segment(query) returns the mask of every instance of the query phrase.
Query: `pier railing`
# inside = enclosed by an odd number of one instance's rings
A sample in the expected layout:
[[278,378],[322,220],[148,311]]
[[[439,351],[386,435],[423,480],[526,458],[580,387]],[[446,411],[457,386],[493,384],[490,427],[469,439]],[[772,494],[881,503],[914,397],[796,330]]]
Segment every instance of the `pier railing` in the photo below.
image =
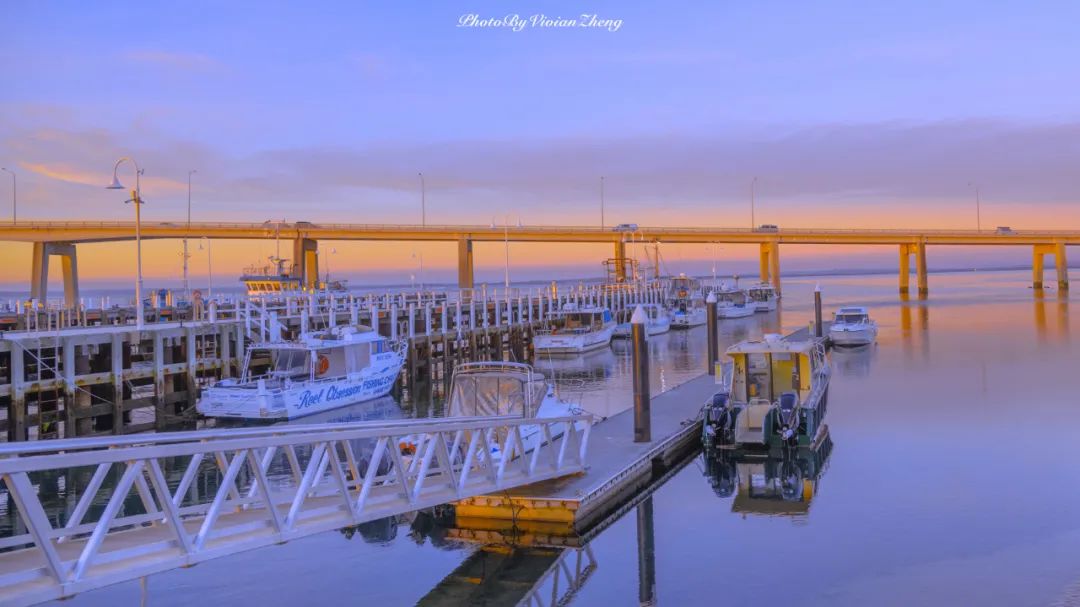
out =
[[[47,441],[0,445],[0,477],[18,518],[11,536],[0,538],[0,604],[27,604],[70,596],[76,593],[221,556],[402,513],[584,471],[592,416],[579,415],[551,418],[491,417],[278,427]],[[78,502],[64,517],[49,511],[41,493],[47,479],[81,469],[90,477],[84,486],[65,486],[66,493]],[[209,474],[217,484],[200,492],[192,482]],[[528,434],[539,435],[538,447],[527,450]]]

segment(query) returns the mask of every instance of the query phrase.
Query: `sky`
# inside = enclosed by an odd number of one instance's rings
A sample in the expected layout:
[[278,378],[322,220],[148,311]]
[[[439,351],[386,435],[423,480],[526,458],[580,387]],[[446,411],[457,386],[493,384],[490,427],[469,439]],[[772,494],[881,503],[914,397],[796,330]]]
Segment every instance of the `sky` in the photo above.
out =
[[[171,221],[185,218],[188,170],[192,170],[193,220],[293,220],[371,223],[420,223],[420,171],[425,175],[427,223],[600,225],[600,176],[604,176],[606,224],[750,226],[750,182],[757,177],[755,221],[793,227],[976,227],[975,184],[979,187],[982,226],[1080,228],[1080,86],[1075,28],[1080,6],[1070,2],[937,2],[884,4],[830,0],[818,2],[507,2],[136,3],[15,0],[5,5],[5,34],[0,43],[5,85],[0,86],[0,165],[17,172],[19,219],[130,219],[123,194],[103,189],[118,156],[133,156],[143,168],[144,220]],[[339,274],[390,281],[413,272],[421,255],[432,278],[453,276],[454,245],[329,243]],[[541,278],[551,267],[564,274],[597,274],[607,250],[587,245],[514,245],[511,259],[520,278]],[[132,244],[80,245],[82,280],[115,281],[133,272]],[[896,265],[896,251],[876,249],[842,253],[787,246],[784,262],[821,267],[854,263]],[[216,242],[214,271],[224,277],[265,258],[272,243]],[[0,242],[0,284],[26,285],[29,278],[29,245]],[[176,279],[179,242],[147,243],[146,276],[164,283]],[[1028,251],[935,251],[930,263],[1027,262]],[[706,273],[714,253],[706,245],[672,247],[664,257],[687,271]],[[534,16],[580,20],[583,13],[619,23],[608,27],[544,27],[530,25]],[[479,277],[502,275],[500,246],[478,252]],[[725,268],[752,267],[752,248],[730,247],[718,253]],[[523,21],[525,27],[466,27],[471,15],[484,20]],[[10,210],[5,173],[0,175],[0,218]]]

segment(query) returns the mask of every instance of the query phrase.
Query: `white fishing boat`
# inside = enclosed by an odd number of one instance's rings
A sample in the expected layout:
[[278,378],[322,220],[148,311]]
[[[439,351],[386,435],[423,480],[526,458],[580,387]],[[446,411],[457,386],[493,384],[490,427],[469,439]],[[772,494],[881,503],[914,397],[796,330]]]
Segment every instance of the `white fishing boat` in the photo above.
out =
[[609,346],[615,327],[611,311],[607,308],[595,307],[578,308],[573,304],[567,304],[558,314],[552,327],[538,331],[533,340],[534,351],[538,355],[565,354],[576,354]]
[[[669,331],[671,327],[671,317],[667,309],[660,305],[656,304],[641,304],[640,306],[646,314],[646,320],[645,324],[646,336],[651,336],[665,333]],[[612,337],[619,338],[630,338],[632,333],[631,322],[617,324]]]
[[[246,351],[242,377],[221,380],[205,390],[196,405],[197,411],[204,416],[261,419],[291,419],[378,398],[389,393],[403,365],[403,354],[387,340],[366,326],[341,326],[322,332],[304,333],[295,341],[277,341],[252,344]],[[269,354],[269,367],[264,373],[253,373],[252,362],[256,354]]]
[[707,313],[700,281],[680,273],[680,276],[669,279],[666,294],[666,303],[671,311],[671,328],[680,329],[687,329],[705,324],[707,320]]
[[756,305],[749,301],[746,291],[733,287],[729,287],[724,283],[714,292],[717,298],[717,317],[723,319],[741,318],[751,316],[756,312]]
[[768,283],[758,283],[746,289],[748,300],[755,307],[755,311],[760,312],[767,312],[776,310],[779,298],[774,287]]
[[[446,418],[463,417],[511,416],[530,418],[551,418],[578,415],[583,412],[579,407],[559,399],[545,377],[528,364],[496,361],[465,363],[455,367],[446,408]],[[544,439],[541,425],[521,425],[523,453],[528,453],[543,444]],[[414,437],[408,436],[399,441],[402,453],[408,456],[418,451]],[[501,456],[500,447],[505,437],[497,437],[492,448],[492,454],[496,460]],[[557,431],[552,434],[552,439],[558,439],[562,434]],[[512,457],[523,454],[513,452]]]
[[867,308],[863,307],[842,307],[835,314],[829,332],[829,339],[834,345],[845,346],[857,346],[870,344],[876,341],[878,330],[877,323],[870,318]]

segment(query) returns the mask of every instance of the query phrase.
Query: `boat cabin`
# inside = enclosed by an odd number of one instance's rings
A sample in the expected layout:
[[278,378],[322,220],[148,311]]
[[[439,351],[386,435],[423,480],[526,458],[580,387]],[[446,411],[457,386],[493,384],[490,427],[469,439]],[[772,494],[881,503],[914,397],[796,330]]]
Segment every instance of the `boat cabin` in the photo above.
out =
[[697,279],[681,274],[670,279],[668,291],[670,298],[678,300],[683,299],[689,299],[700,294],[700,283]]
[[735,289],[721,288],[715,292],[718,305],[728,305],[741,306],[747,304],[747,296],[746,292],[740,289]]
[[762,340],[742,342],[726,350],[732,363],[731,392],[730,398],[735,402],[749,402],[755,399],[763,399],[774,403],[783,393],[796,392],[800,403],[809,402],[813,388],[812,377],[826,366],[824,349],[819,343],[812,341],[788,341],[777,335],[771,334]]
[[[342,377],[361,372],[370,366],[372,357],[391,350],[387,340],[366,326],[342,327],[332,332],[304,334],[298,342],[253,343],[246,353],[242,382],[264,379],[298,382]],[[263,357],[268,352],[270,363],[267,372],[257,376],[252,373],[252,360]]]
[[459,365],[454,372],[446,415],[450,417],[510,416],[534,417],[548,392],[548,385],[543,375],[534,371],[530,365],[521,363],[499,362],[478,362]]
[[870,319],[867,308],[863,307],[842,307],[835,313],[834,320],[835,324],[861,324],[868,323]]
[[558,325],[553,332],[587,333],[600,330],[614,319],[611,312],[608,308],[566,308],[560,313]]
[[747,289],[747,294],[752,301],[761,302],[767,302],[776,298],[776,293],[775,289],[772,285],[765,283],[754,285]]

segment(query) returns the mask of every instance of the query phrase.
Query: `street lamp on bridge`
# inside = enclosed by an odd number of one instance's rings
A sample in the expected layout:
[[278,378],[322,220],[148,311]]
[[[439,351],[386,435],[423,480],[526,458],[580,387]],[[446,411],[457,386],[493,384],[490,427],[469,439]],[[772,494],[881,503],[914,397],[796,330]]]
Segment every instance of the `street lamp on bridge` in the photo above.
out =
[[136,181],[136,186],[132,193],[132,198],[126,202],[132,202],[135,208],[135,227],[137,258],[137,273],[135,289],[136,304],[136,327],[141,330],[144,324],[144,307],[142,295],[143,282],[141,268],[141,221],[140,208],[143,203],[141,198],[140,177],[143,172],[134,159],[124,156],[115,162],[112,182],[105,189],[122,190],[126,188],[119,182],[117,174],[119,166],[125,161],[129,161],[135,167]]
[[13,181],[12,190],[12,222],[17,224],[17,181],[15,172],[6,168],[0,168],[0,170],[10,173]]

